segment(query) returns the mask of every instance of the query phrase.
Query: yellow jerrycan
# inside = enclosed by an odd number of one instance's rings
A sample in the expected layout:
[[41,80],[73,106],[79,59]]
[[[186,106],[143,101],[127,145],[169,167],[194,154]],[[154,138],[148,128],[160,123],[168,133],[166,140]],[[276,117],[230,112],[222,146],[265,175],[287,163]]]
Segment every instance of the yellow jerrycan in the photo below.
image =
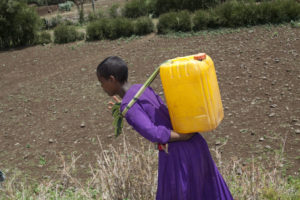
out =
[[215,129],[221,122],[224,116],[222,103],[214,65],[212,59],[204,53],[199,53],[199,54],[175,58],[167,61],[160,66],[160,75],[166,101],[168,107],[172,125],[174,130],[179,133],[206,132]]

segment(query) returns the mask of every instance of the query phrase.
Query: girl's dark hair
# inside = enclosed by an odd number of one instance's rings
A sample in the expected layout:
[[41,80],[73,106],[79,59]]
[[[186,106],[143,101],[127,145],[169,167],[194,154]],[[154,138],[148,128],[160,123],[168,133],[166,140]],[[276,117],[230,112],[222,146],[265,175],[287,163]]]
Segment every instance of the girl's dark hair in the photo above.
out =
[[128,75],[128,70],[127,65],[122,59],[117,56],[110,56],[105,59],[98,65],[97,69],[97,73],[98,75],[107,79],[112,75],[121,83],[123,83],[127,81]]

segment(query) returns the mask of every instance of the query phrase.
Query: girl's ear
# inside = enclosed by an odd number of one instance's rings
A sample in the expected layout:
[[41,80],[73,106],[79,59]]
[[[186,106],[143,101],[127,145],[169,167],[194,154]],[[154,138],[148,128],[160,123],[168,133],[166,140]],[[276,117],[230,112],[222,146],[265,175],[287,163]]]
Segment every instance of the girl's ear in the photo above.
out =
[[114,83],[116,80],[116,78],[112,75],[110,75],[109,80],[113,81]]

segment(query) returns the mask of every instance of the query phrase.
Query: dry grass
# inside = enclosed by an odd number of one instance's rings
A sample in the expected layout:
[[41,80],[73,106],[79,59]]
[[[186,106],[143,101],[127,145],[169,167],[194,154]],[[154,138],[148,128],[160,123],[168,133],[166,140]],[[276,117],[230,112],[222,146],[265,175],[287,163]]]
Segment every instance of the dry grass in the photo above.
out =
[[[0,190],[0,199],[104,199],[111,199],[122,200],[129,199],[144,200],[155,199],[157,176],[157,152],[152,145],[145,145],[142,141],[139,148],[129,146],[126,140],[125,134],[123,134],[123,144],[118,147],[111,147],[107,150],[103,149],[99,139],[99,147],[102,153],[98,156],[96,168],[90,166],[91,178],[86,182],[82,182],[72,175],[76,168],[76,162],[79,157],[72,155],[70,162],[66,162],[62,155],[61,158],[64,167],[61,172],[62,175],[60,179],[46,182],[35,185],[26,185],[26,182],[20,181],[20,174],[17,174],[13,177],[7,178]],[[235,199],[292,199],[300,199],[300,182],[299,178],[293,177],[288,179],[283,177],[281,171],[283,160],[285,141],[284,139],[282,148],[274,153],[274,157],[268,161],[269,165],[265,166],[262,162],[257,162],[253,156],[247,166],[238,159],[234,159],[228,162],[223,162],[221,157],[220,150],[226,143],[213,149],[212,153],[215,153],[216,162]]]
[[284,164],[284,153],[286,138],[282,138],[282,144],[281,149],[274,152],[273,156],[266,160],[261,161],[257,161],[253,156],[248,163],[243,163],[241,159],[235,158],[227,163],[223,163],[219,151],[222,146],[226,144],[226,140],[223,145],[217,147],[213,150],[221,173],[225,179],[235,199],[246,199],[248,200],[265,199],[277,200],[300,199],[300,181],[299,177],[292,177],[284,178],[282,171]]

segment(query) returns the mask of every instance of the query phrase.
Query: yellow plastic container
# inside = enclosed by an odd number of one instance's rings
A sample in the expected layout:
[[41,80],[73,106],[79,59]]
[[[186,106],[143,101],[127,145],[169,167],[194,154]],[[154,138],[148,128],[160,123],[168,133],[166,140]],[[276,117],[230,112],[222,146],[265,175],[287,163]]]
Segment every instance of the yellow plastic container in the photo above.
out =
[[211,58],[203,53],[198,54],[169,60],[160,66],[160,74],[165,97],[174,131],[181,133],[204,132],[210,131],[216,128],[222,120],[224,116],[222,103],[218,84],[214,64]]

